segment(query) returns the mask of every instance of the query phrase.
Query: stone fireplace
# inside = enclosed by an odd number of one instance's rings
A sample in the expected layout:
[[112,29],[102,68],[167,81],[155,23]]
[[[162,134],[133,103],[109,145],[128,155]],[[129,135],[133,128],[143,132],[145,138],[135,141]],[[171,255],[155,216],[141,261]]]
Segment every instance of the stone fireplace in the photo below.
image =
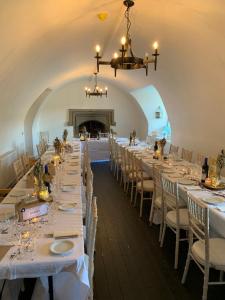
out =
[[105,132],[109,132],[110,130],[110,126],[115,126],[116,124],[114,120],[114,110],[108,109],[95,109],[91,110],[87,109],[79,109],[81,110],[73,109],[69,109],[69,117],[68,126],[73,126],[74,137],[78,137],[81,127],[84,126],[86,127],[88,132],[90,132],[92,136],[90,137],[96,137],[98,131]]

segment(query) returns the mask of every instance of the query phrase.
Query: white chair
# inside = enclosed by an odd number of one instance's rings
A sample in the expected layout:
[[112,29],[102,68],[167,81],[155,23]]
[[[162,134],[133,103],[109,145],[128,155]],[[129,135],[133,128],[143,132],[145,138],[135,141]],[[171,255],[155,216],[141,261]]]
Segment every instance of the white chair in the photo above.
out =
[[91,210],[90,229],[88,235],[87,251],[87,255],[85,257],[86,263],[88,266],[88,270],[90,286],[90,294],[88,299],[93,299],[93,285],[94,265],[94,261],[95,243],[97,227],[98,216],[97,207],[97,198],[95,197],[93,197],[92,205]]
[[160,214],[161,223],[160,224],[159,241],[161,241],[162,231],[163,227],[164,213],[163,207],[164,209],[163,200],[163,194],[162,183],[161,170],[155,166],[153,166],[153,177],[154,189],[151,207],[149,219],[150,225],[152,225],[154,219],[155,211],[158,211]]
[[199,153],[197,153],[195,163],[200,166],[202,167],[202,166],[204,162],[204,155],[203,155]]
[[[142,217],[143,209],[143,204],[144,200],[151,200],[153,196],[154,187],[153,180],[148,179],[144,179],[144,172],[142,164],[142,160],[136,157],[135,158],[135,171],[138,177],[137,179],[139,180],[136,185],[136,189],[134,206],[136,206],[137,200],[137,195],[139,194],[141,195],[140,204],[140,217]],[[149,195],[149,197],[144,197],[144,193],[148,193]]]
[[88,238],[90,230],[91,216],[91,210],[93,198],[93,186],[91,182],[89,181],[86,188],[86,208],[85,223],[86,239],[87,237],[86,243],[88,242]]
[[193,152],[185,149],[183,147],[182,150],[181,158],[186,161],[191,162],[192,160],[192,158]]
[[176,146],[172,144],[170,146],[169,154],[177,154],[178,156],[179,146]]
[[13,162],[13,167],[15,174],[17,183],[21,178],[22,178],[24,174],[24,170],[23,165],[21,161],[21,159],[17,159],[17,160]]
[[23,153],[21,157],[24,169],[25,174],[27,171],[28,173],[28,169],[29,170],[31,166],[29,156],[28,157],[27,153]]
[[128,157],[129,154],[127,149],[123,147],[120,147],[121,167],[120,165],[121,171],[121,184],[123,180],[124,186],[124,191],[127,191],[129,187],[129,175],[131,171],[131,167],[130,160]]
[[122,147],[120,147],[115,141],[114,148],[114,154],[115,158],[114,159],[114,176],[116,176],[116,179],[119,180],[119,172],[121,168],[121,151]]
[[180,230],[188,230],[188,212],[187,208],[182,208],[184,207],[180,201],[179,202],[178,188],[177,184],[162,176],[163,199],[164,209],[164,221],[161,242],[160,246],[162,247],[164,242],[165,234],[167,226],[174,232],[176,236],[175,255],[175,260],[174,267],[176,270],[178,266],[179,252],[179,242],[182,241],[187,240],[186,238],[184,239],[180,238]]
[[[223,273],[225,270],[225,239],[221,238],[209,238],[209,209],[207,205],[201,201],[198,200],[192,196],[188,194],[188,202],[189,224],[189,248],[184,272],[182,280],[183,285],[185,283],[191,259],[194,261],[203,273],[204,275],[203,291],[202,300],[207,300],[208,285],[218,285],[225,284],[225,281],[223,281]],[[219,281],[213,282],[209,282],[209,275],[210,267],[220,271]],[[197,241],[193,242],[195,238]]]

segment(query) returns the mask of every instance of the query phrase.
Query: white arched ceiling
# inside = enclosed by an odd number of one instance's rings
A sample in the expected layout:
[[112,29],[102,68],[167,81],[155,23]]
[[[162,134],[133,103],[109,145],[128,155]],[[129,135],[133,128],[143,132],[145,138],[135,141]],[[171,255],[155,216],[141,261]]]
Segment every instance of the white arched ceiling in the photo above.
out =
[[[112,70],[106,66],[100,67],[101,75],[128,91],[146,86],[151,84],[155,86],[163,98],[171,123],[174,143],[199,151],[215,154],[224,144],[225,137],[224,133],[225,91],[224,79],[225,71],[225,0],[137,0],[132,12],[133,24],[131,28],[135,53],[141,56],[146,52],[151,52],[151,45],[154,40],[159,40],[161,54],[157,72],[150,72],[149,77],[145,77],[144,71],[118,72],[118,78],[114,79]],[[95,63],[93,50],[96,43],[104,45],[104,59],[111,57],[112,53],[118,49],[120,37],[124,34],[123,9],[122,0],[101,0],[97,1],[85,0],[80,1],[68,0],[26,0],[14,1],[1,1],[0,8],[0,35],[1,39],[0,62],[0,86],[1,98],[0,124],[1,128],[0,135],[1,142],[0,153],[10,150],[14,144],[22,143],[24,138],[24,121],[26,114],[34,101],[47,88],[54,90],[68,81],[84,76],[89,76],[94,70]],[[100,11],[108,11],[108,19],[103,22],[99,21],[96,16]]]

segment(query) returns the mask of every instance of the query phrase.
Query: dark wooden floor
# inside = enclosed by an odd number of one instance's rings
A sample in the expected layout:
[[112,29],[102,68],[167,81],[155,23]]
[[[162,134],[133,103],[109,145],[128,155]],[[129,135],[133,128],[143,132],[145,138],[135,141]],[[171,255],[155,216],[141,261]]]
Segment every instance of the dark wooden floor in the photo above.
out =
[[[150,227],[147,222],[149,210],[149,205],[145,205],[145,214],[142,220],[138,215],[138,209],[131,206],[129,200],[125,195],[122,189],[111,173],[109,169],[108,163],[97,163],[92,165],[94,173],[94,192],[98,199],[98,212],[99,218],[98,223],[96,243],[95,268],[94,287],[94,298],[97,300],[148,300],[152,299],[157,300],[185,300],[190,299],[194,300],[201,299],[203,278],[202,274],[193,262],[191,265],[186,285],[181,285],[181,279],[185,262],[187,250],[187,245],[185,241],[181,247],[179,271],[173,270],[174,256],[174,249],[175,235],[168,230],[166,235],[165,246],[161,249],[158,242],[158,226],[154,226]],[[225,300],[225,288],[224,287],[209,287],[208,300]]]

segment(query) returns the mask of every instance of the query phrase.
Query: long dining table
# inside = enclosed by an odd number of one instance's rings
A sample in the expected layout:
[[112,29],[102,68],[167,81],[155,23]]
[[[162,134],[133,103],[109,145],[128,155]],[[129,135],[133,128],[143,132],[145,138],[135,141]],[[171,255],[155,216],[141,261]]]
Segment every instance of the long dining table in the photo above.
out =
[[[53,180],[54,184],[52,195],[53,201],[48,203],[48,214],[39,217],[34,224],[32,220],[24,222],[27,229],[32,230],[33,236],[33,248],[31,252],[24,252],[21,256],[20,245],[18,241],[16,229],[19,222],[14,219],[9,222],[7,232],[0,232],[0,248],[8,245],[9,249],[1,259],[0,268],[0,279],[4,280],[7,279],[10,287],[10,282],[24,278],[38,278],[33,294],[32,299],[53,299],[53,295],[58,299],[86,299],[90,288],[88,276],[88,268],[86,262],[86,257],[84,251],[84,241],[81,192],[82,188],[81,167],[81,147],[79,141],[72,141],[73,153],[65,153],[63,162],[56,167],[56,173]],[[28,186],[27,181],[29,171],[16,185],[2,202],[1,206],[15,206],[24,199],[31,196],[33,189]],[[61,255],[54,254],[50,250],[52,243],[57,240],[61,240],[65,241],[65,238],[73,243],[72,250],[68,253]],[[42,163],[45,164],[52,160],[54,156],[54,150],[47,150],[41,158]],[[74,209],[68,211],[60,209],[66,204],[74,204]],[[13,299],[13,291],[8,288],[5,292],[7,299]]]
[[187,205],[188,198],[188,194],[192,195],[196,198],[202,201],[208,205],[209,209],[209,214],[210,230],[211,236],[216,236],[225,237],[225,191],[214,191],[206,188],[200,185],[201,173],[201,167],[196,164],[188,162],[177,157],[172,158],[172,157],[166,160],[158,160],[153,158],[153,150],[144,142],[137,142],[137,145],[133,146],[129,146],[129,141],[125,138],[118,138],[116,141],[120,146],[125,147],[130,151],[133,151],[138,157],[142,159],[143,167],[149,176],[153,177],[153,166],[160,168],[162,172],[162,176],[166,176],[169,180],[178,184],[179,198],[183,205]]

